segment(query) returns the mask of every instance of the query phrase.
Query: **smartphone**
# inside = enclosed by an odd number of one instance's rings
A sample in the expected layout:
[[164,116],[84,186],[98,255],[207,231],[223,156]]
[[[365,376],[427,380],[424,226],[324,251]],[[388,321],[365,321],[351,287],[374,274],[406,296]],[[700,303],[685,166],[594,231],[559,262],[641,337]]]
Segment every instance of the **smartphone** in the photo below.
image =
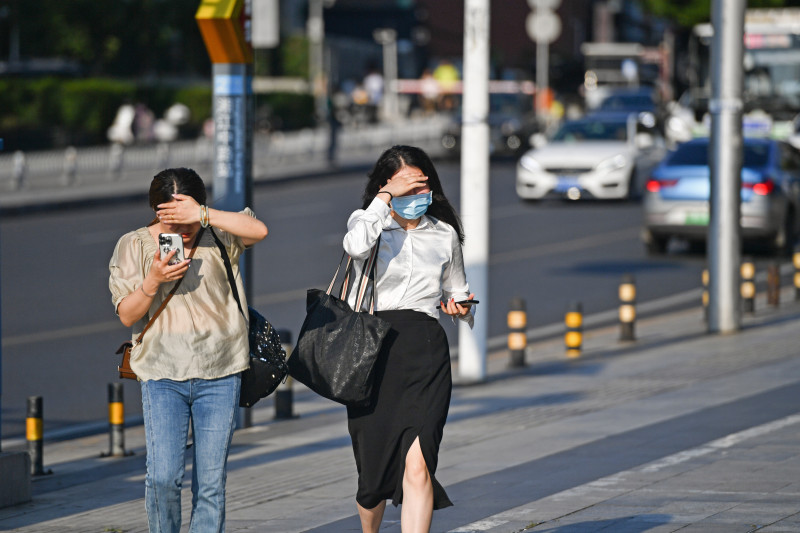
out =
[[159,246],[162,259],[166,256],[173,250],[178,250],[167,264],[172,265],[182,262],[184,259],[184,251],[182,238],[180,234],[162,233],[159,236]]
[[[473,299],[467,299],[469,300],[464,300],[456,302],[458,304],[463,306],[468,307],[472,305],[480,303],[478,302],[480,301]],[[438,304],[435,308],[439,309],[442,307]]]

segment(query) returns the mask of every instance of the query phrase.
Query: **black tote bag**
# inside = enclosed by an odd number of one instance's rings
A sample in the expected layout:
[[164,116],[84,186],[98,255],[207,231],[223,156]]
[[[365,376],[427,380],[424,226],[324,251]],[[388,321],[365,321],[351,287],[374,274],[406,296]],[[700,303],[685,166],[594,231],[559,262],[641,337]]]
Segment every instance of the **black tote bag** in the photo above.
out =
[[[346,294],[352,267],[352,261],[349,257],[339,298],[331,294],[339,273],[344,255],[327,290],[309,289],[307,295],[307,314],[299,335],[297,345],[287,361],[290,375],[321,396],[346,405],[365,405],[370,401],[374,379],[374,368],[381,345],[391,326],[389,322],[372,314],[375,294],[374,269],[380,239],[366,261],[358,288],[355,310],[343,299]],[[370,279],[373,285],[369,312],[362,312],[361,307]]]

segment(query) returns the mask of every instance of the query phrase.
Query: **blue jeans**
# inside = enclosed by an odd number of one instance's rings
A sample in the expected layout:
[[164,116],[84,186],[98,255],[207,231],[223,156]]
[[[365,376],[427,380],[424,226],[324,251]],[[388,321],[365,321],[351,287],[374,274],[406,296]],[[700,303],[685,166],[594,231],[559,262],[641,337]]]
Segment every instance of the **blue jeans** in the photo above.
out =
[[178,533],[181,526],[181,491],[185,468],[185,455],[190,419],[193,437],[192,500],[191,533],[222,533],[225,526],[225,489],[227,456],[235,425],[235,417],[238,406],[241,379],[240,373],[215,380],[192,379],[187,381],[151,380],[141,382],[147,453],[146,493],[145,498],[150,533]]

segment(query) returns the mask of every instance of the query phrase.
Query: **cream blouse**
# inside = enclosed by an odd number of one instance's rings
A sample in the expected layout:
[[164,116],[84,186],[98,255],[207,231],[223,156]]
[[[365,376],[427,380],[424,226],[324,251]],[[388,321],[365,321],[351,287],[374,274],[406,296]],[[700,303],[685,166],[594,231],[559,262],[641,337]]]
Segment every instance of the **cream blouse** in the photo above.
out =
[[[243,371],[249,367],[248,321],[240,312],[232,293],[221,254],[210,232],[206,229],[201,237],[191,263],[178,290],[144,336],[142,343],[133,348],[131,354],[131,367],[140,380],[169,379],[180,381],[196,378],[215,379]],[[110,274],[109,285],[115,310],[125,297],[140,287],[152,264],[157,246],[147,227],[126,234],[118,241],[109,264]],[[215,228],[214,231],[228,252],[243,309],[248,309],[238,264],[239,258],[245,248],[239,237]],[[175,282],[161,284],[147,314],[132,327],[132,340],[136,339],[173,287]],[[254,217],[247,207],[244,212]]]

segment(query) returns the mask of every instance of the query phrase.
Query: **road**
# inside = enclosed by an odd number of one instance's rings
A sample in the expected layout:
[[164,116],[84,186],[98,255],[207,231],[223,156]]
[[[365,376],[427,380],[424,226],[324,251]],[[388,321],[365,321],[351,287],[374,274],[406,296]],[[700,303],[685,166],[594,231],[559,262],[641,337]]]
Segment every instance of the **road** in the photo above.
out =
[[[107,383],[115,381],[116,348],[129,334],[114,316],[107,287],[107,264],[117,238],[127,231],[145,224],[152,216],[144,200],[133,203],[116,203],[66,211],[44,211],[0,219],[1,295],[3,344],[2,437],[7,438],[24,434],[25,399],[32,395],[44,396],[45,434],[88,422],[103,422],[107,416]],[[491,164],[490,295],[477,295],[481,302],[477,313],[489,313],[489,337],[503,336],[509,300],[519,296],[527,301],[529,328],[559,323],[570,301],[580,301],[587,315],[616,308],[617,288],[623,273],[636,275],[638,303],[656,300],[698,287],[705,257],[679,252],[660,258],[647,258],[639,241],[640,205],[627,203],[522,203],[513,192],[514,164],[502,161]],[[303,319],[306,288],[326,286],[341,254],[341,240],[348,214],[359,205],[365,178],[363,171],[257,186],[252,207],[270,228],[270,236],[253,249],[252,303],[279,328],[288,328],[295,336]],[[459,204],[459,168],[455,162],[439,162],[438,167],[448,198]],[[140,397],[134,382],[125,382],[126,416],[140,413]],[[443,320],[452,344],[457,347],[456,328]]]

